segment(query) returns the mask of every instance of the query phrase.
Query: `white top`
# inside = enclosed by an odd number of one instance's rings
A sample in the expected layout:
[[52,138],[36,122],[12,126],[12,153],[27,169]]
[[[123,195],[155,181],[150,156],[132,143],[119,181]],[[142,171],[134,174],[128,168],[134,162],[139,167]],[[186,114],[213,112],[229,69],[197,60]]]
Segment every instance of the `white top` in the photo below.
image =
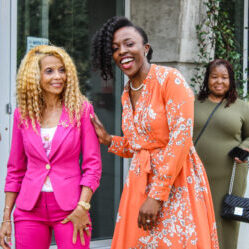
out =
[[[40,130],[42,141],[43,146],[45,150],[47,156],[49,156],[50,150],[51,152],[52,141],[57,127],[54,127],[50,128],[41,128]],[[47,176],[44,184],[41,191],[44,192],[53,192],[53,190],[51,182],[49,176]]]

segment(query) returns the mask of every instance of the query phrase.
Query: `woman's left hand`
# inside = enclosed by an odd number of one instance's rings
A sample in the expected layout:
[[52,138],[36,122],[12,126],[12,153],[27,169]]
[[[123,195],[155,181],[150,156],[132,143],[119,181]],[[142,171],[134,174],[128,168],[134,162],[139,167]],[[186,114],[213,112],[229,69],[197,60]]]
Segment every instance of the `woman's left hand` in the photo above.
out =
[[81,207],[79,206],[77,206],[73,212],[64,219],[61,223],[64,224],[68,223],[70,220],[73,224],[74,229],[73,232],[73,244],[77,243],[76,242],[78,233],[79,233],[82,246],[83,245],[85,245],[84,234],[84,230],[89,238],[91,235],[89,229],[90,226],[91,228],[91,223],[89,219],[88,212]]
[[152,230],[153,226],[155,226],[158,214],[161,207],[161,202],[152,198],[148,197],[141,207],[139,211],[138,220],[138,224],[139,228],[143,228],[145,230]]

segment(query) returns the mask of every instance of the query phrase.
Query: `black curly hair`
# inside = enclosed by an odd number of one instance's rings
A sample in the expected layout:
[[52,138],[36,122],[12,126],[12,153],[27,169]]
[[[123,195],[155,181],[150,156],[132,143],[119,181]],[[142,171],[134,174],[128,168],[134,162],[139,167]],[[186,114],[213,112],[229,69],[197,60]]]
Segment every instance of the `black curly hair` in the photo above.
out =
[[226,102],[226,103],[225,107],[229,107],[229,105],[235,102],[238,97],[238,93],[237,93],[235,80],[233,68],[229,62],[223,59],[216,59],[208,63],[203,83],[200,89],[200,91],[198,95],[198,100],[202,101],[202,102],[207,98],[210,93],[208,86],[209,77],[212,70],[214,68],[221,65],[225,66],[228,72],[230,85],[229,88],[229,89],[225,96]]
[[[96,33],[93,38],[92,45],[92,62],[94,69],[97,69],[101,71],[101,77],[105,80],[112,79],[114,75],[113,71],[112,62],[112,55],[113,53],[112,48],[112,44],[114,33],[119,29],[123,27],[133,27],[140,34],[143,39],[143,43],[146,44],[148,43],[148,39],[147,35],[144,30],[140,27],[134,25],[130,20],[125,17],[119,16],[114,16],[107,21]],[[147,57],[148,63],[151,60],[153,51],[151,47],[148,52]]]

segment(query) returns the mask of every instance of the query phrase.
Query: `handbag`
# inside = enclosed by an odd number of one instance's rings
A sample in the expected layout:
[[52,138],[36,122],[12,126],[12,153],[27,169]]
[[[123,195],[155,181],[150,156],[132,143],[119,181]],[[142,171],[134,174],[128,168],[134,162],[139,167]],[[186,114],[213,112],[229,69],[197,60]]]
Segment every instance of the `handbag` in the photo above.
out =
[[235,174],[236,168],[236,162],[234,162],[232,173],[230,181],[229,192],[224,197],[222,205],[221,213],[221,217],[232,220],[240,221],[244,222],[249,223],[249,198],[246,198],[238,196],[232,194],[233,187]]

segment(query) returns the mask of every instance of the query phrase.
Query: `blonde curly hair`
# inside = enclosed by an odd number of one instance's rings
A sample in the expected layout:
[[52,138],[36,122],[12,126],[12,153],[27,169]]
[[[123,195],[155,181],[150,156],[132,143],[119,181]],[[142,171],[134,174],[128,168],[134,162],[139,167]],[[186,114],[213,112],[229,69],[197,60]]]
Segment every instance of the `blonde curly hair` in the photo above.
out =
[[60,99],[68,111],[71,122],[76,122],[78,127],[80,124],[80,120],[83,110],[83,102],[88,101],[86,97],[80,93],[79,84],[76,68],[71,58],[63,48],[49,45],[41,45],[35,47],[29,51],[23,59],[19,68],[17,76],[17,101],[21,117],[21,122],[27,124],[27,120],[31,120],[33,129],[36,130],[36,122],[40,123],[42,119],[42,113],[45,107],[42,90],[40,84],[40,63],[41,59],[48,55],[57,57],[61,60],[65,67],[67,80]]

